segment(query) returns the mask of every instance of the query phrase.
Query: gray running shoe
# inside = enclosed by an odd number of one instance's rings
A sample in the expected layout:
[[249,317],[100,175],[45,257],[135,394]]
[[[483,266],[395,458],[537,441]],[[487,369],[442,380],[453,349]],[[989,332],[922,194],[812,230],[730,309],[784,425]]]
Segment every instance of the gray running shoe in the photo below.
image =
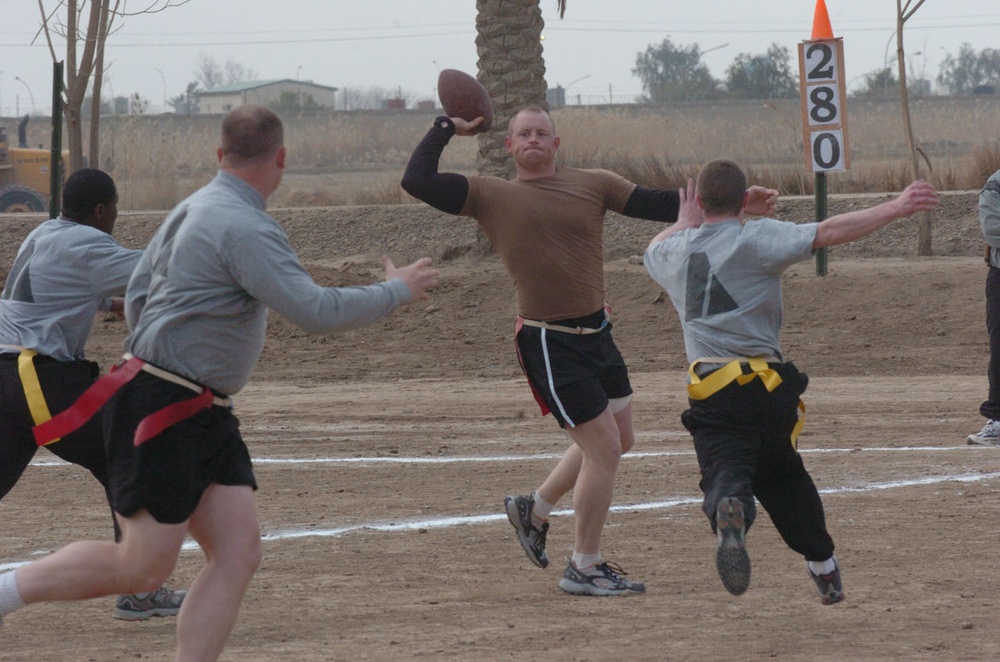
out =
[[824,605],[831,605],[844,601],[846,597],[843,587],[840,568],[835,556],[833,558],[835,566],[834,570],[828,574],[815,574],[809,566],[808,561],[806,563],[807,572],[816,585],[820,595],[820,602]]
[[131,621],[146,620],[152,617],[173,616],[178,614],[187,592],[186,590],[173,590],[162,586],[154,592],[149,593],[141,599],[136,594],[118,596],[115,605],[114,618]]
[[530,561],[535,565],[544,569],[549,565],[549,560],[545,551],[545,544],[546,536],[549,526],[547,522],[536,528],[532,521],[532,513],[534,505],[534,493],[527,496],[506,496],[503,501],[509,521],[516,530],[519,542]]
[[980,432],[967,436],[967,445],[994,446],[1000,446],[1000,421],[989,419]]
[[618,564],[604,562],[595,566],[592,574],[586,574],[577,569],[571,561],[564,572],[563,576],[558,585],[561,590],[574,595],[615,596],[631,593],[641,594],[646,592],[644,583],[625,579],[626,574]]
[[725,588],[733,595],[741,595],[749,588],[751,573],[751,562],[745,546],[745,525],[743,504],[737,497],[726,497],[721,500],[717,508],[716,521],[718,544],[716,558],[717,571]]

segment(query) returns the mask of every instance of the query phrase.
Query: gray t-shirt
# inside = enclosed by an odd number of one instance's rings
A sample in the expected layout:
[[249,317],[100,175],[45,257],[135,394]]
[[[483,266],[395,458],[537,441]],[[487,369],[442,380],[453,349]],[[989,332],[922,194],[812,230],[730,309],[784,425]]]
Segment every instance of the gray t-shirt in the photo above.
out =
[[282,227],[265,212],[265,200],[253,187],[237,177],[221,170],[212,182],[189,197],[172,210],[148,246],[129,283],[126,298],[126,318],[133,331],[126,341],[126,349],[140,358],[225,394],[233,394],[244,388],[262,351],[268,307],[310,333],[329,333],[363,326],[382,318],[411,299],[409,289],[401,279],[366,286],[331,288],[317,285],[302,266]]
[[677,232],[647,249],[643,259],[648,272],[668,293],[680,317],[689,363],[703,357],[738,357],[773,356],[783,360],[779,340],[782,318],[781,273],[791,265],[806,259],[811,255],[817,223],[798,224],[770,219],[749,220],[742,224],[735,219]]
[[989,177],[980,193],[978,206],[980,223],[985,241],[990,247],[990,266],[1000,267],[1000,169]]
[[109,308],[111,296],[123,294],[133,269],[143,251],[123,248],[108,234],[98,229],[60,217],[43,222],[28,235],[21,245],[0,298],[0,344],[22,346],[58,360],[78,360],[84,358],[84,349],[97,312]]

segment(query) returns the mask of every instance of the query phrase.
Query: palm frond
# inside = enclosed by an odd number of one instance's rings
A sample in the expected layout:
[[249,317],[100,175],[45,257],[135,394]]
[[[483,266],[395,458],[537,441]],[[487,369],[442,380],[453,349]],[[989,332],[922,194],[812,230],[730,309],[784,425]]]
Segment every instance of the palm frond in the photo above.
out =
[[566,5],[566,0],[557,0],[557,8],[559,11],[560,18],[562,19],[564,16]]

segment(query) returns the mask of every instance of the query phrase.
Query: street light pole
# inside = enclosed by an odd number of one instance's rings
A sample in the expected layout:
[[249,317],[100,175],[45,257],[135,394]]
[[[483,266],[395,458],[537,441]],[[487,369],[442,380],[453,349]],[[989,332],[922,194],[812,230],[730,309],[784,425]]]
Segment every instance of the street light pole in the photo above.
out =
[[35,102],[33,97],[33,93],[28,85],[24,80],[17,76],[15,76],[15,80],[17,80],[23,84],[28,92],[31,101],[32,107],[32,112],[36,111],[35,110]]
[[[590,77],[592,75],[588,74],[572,81],[563,88],[563,93],[567,90],[574,84]],[[580,100],[578,95],[578,105],[580,105]]]
[[163,90],[163,111],[166,112],[167,108],[167,89],[165,80],[165,76],[161,69],[154,67],[154,69],[160,74]]
[[728,47],[730,45],[728,42],[718,46],[710,48],[700,53],[702,56],[708,53]]

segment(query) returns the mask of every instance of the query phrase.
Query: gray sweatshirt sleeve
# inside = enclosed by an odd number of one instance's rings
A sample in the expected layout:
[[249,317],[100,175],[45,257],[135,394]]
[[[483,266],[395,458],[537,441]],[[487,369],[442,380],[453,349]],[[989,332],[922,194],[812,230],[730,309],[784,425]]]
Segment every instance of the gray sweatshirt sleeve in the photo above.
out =
[[1000,169],[989,177],[979,196],[979,215],[982,231],[987,244],[994,248],[1000,248]]
[[229,254],[232,261],[231,272],[247,293],[309,333],[321,334],[354,329],[374,322],[386,316],[397,308],[410,302],[411,296],[408,286],[399,279],[363,286],[337,287],[324,287],[317,285],[303,267],[283,231],[275,224],[271,230],[242,236]]

